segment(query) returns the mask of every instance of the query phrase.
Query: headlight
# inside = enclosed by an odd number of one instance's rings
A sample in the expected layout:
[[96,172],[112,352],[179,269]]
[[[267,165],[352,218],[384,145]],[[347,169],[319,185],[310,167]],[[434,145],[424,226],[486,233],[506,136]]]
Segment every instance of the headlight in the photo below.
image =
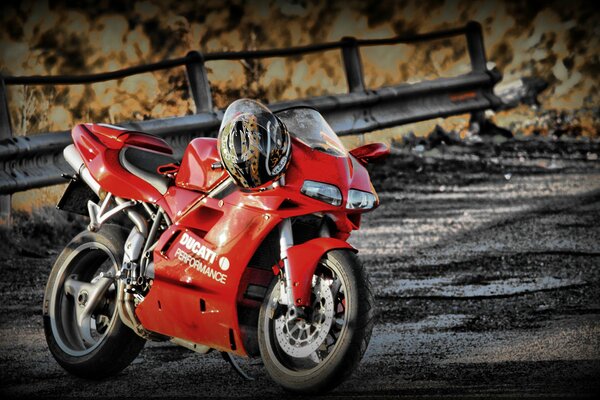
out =
[[337,187],[332,185],[314,181],[306,180],[303,184],[301,189],[301,193],[312,198],[319,200],[332,205],[337,206],[341,205],[342,201],[342,195],[340,191]]
[[348,194],[348,198],[346,208],[349,209],[370,209],[374,207],[376,201],[376,197],[372,193],[351,189]]

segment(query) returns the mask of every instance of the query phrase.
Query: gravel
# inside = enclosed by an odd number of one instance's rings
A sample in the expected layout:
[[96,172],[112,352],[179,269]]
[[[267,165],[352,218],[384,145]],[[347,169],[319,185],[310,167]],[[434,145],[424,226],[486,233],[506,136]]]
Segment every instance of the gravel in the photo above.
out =
[[[573,151],[551,157],[528,150],[519,156],[520,147],[509,148],[493,162],[481,149],[459,147],[436,152],[399,148],[386,164],[370,168],[383,205],[363,218],[362,227],[350,240],[358,249],[374,284],[377,306],[377,321],[369,348],[358,370],[344,383],[330,394],[329,398],[464,397],[508,398],[515,397],[589,397],[600,390],[600,164],[597,160],[597,144],[591,143],[588,148],[578,147]],[[56,243],[36,252],[13,251],[0,262],[3,278],[0,282],[0,392],[3,397],[195,397],[280,398],[286,394],[269,379],[259,360],[239,360],[243,367],[258,379],[251,382],[242,381],[216,352],[202,356],[170,344],[150,342],[132,365],[110,380],[92,382],[73,377],[60,368],[47,349],[42,328],[41,303],[45,281],[60,245]]]

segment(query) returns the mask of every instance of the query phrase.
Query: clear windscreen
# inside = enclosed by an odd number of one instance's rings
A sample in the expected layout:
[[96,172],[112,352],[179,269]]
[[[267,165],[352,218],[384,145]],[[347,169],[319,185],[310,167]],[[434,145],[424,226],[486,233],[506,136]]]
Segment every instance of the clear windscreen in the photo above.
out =
[[311,148],[338,157],[347,157],[347,151],[337,135],[335,133],[319,112],[311,108],[305,107],[298,107],[277,112],[276,115],[284,124],[287,128],[291,136],[295,137]]

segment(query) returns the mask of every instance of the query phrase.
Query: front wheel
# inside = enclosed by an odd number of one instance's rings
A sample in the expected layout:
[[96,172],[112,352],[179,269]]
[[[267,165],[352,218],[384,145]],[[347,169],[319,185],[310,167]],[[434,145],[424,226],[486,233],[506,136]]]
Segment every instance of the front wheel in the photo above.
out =
[[368,345],[373,325],[373,297],[370,284],[362,265],[354,253],[347,250],[334,250],[327,253],[320,261],[313,277],[312,306],[301,319],[297,314],[295,308],[288,308],[279,304],[279,300],[283,286],[280,280],[276,280],[271,286],[260,311],[258,332],[260,352],[266,368],[271,378],[287,390],[302,393],[318,393],[332,390],[351,374],[360,361]]
[[137,335],[121,321],[117,308],[118,291],[122,289],[115,277],[123,258],[124,234],[118,226],[105,225],[99,232],[82,232],[71,241],[59,256],[49,276],[44,298],[44,330],[50,352],[62,367],[72,374],[85,378],[100,379],[116,374],[128,365],[138,355],[146,341]]

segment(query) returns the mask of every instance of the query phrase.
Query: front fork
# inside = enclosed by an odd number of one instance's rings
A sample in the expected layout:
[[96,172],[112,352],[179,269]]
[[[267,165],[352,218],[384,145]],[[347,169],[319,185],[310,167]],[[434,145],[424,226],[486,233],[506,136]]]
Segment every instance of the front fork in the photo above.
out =
[[295,307],[297,311],[307,310],[311,305],[314,276],[320,259],[329,251],[336,249],[347,249],[356,252],[354,248],[345,241],[331,236],[328,229],[323,228],[318,237],[309,240],[301,244],[295,245],[293,240],[291,219],[284,219],[280,224],[280,253],[281,261],[280,266],[283,270],[283,289],[279,302],[290,307]]
[[[280,258],[282,262],[284,282],[283,280],[284,288],[280,297],[280,303],[288,306],[296,308],[298,312],[302,309],[310,305],[313,280],[313,275],[318,261],[327,250],[334,248],[338,248],[351,247],[346,243],[336,239],[331,239],[329,230],[325,224],[319,232],[319,237],[309,241],[301,245],[294,245],[291,219],[283,219],[279,226],[280,234]],[[323,241],[328,242],[332,240],[335,242],[330,248],[330,244],[322,245],[318,245]]]
[[292,279],[290,265],[287,253],[288,249],[294,245],[291,220],[288,218],[282,221],[279,228],[280,230],[280,258],[283,263],[283,274],[285,278],[284,294],[280,297],[280,303],[293,307],[295,303],[292,288]]

